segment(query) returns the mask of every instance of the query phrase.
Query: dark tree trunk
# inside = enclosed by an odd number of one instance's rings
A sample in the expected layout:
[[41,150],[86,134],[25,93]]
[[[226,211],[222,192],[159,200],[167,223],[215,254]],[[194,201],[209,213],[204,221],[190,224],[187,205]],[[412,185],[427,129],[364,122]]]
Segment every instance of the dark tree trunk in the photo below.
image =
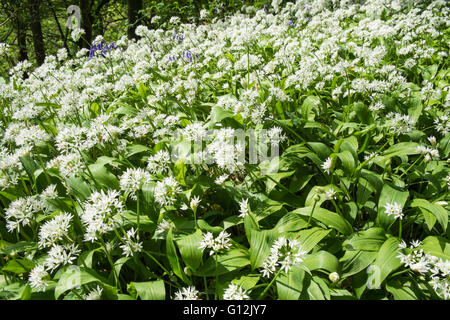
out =
[[138,20],[140,17],[139,11],[142,10],[143,5],[142,4],[142,0],[128,0],[128,26],[129,24],[128,31],[128,39],[134,39],[136,38],[135,29],[136,29]]
[[19,52],[19,61],[29,60],[28,59],[28,53],[26,41],[26,27],[23,19],[22,12],[19,10],[16,15],[17,40]]
[[90,1],[88,0],[80,0],[81,22],[81,27],[84,29],[85,33],[79,41],[79,46],[83,48],[89,48],[91,44],[92,40],[92,28],[93,18],[92,20]]
[[44,44],[41,24],[40,19],[40,0],[28,0],[30,12],[30,24],[32,33],[34,49],[36,58],[38,65],[43,65],[45,58],[45,49]]

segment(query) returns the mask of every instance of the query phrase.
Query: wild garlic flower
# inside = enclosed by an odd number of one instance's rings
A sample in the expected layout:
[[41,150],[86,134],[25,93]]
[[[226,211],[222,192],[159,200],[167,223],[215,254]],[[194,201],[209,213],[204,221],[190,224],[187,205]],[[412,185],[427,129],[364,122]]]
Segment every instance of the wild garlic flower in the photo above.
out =
[[162,206],[169,206],[174,204],[176,200],[176,196],[181,192],[181,188],[176,180],[171,176],[165,178],[161,181],[158,181],[155,188],[155,194],[154,192],[156,202],[157,202]]
[[195,211],[200,203],[201,202],[200,197],[196,196],[195,196],[191,199],[190,204],[190,208],[194,211]]
[[415,121],[408,115],[401,114],[392,112],[391,112],[386,115],[386,117],[390,124],[390,129],[393,133],[398,134],[402,134],[410,132],[413,128],[415,124]]
[[229,249],[232,245],[230,241],[230,234],[225,231],[221,231],[219,235],[215,238],[211,232],[207,232],[207,233],[202,235],[203,239],[200,243],[200,244],[199,248],[203,250],[206,249],[211,249],[210,254],[211,255],[220,253],[221,251]]
[[270,250],[270,254],[263,263],[261,273],[262,271],[263,276],[268,277],[272,274],[279,270],[287,272],[295,266],[300,264],[303,260],[306,254],[306,252],[302,250],[300,244],[297,240],[293,239],[288,240],[284,237],[279,237],[274,243]]
[[249,298],[246,291],[240,286],[236,284],[232,283],[230,283],[230,284],[225,290],[223,295],[223,299],[226,300],[248,300]]
[[136,193],[141,189],[143,185],[148,183],[151,181],[151,177],[148,172],[141,168],[127,168],[126,172],[121,175],[120,180],[120,188],[126,193],[130,193],[130,197],[135,200],[137,200]]
[[447,113],[447,115],[443,115],[438,117],[434,119],[435,129],[444,136],[448,134],[450,131],[450,117]]
[[163,150],[159,150],[155,155],[149,157],[147,161],[148,161],[147,169],[152,173],[155,174],[161,174],[167,172],[168,172],[171,159],[170,155],[167,151]]
[[159,239],[163,239],[164,238],[163,235],[167,233],[170,230],[171,226],[171,225],[168,220],[162,219],[160,223],[158,225],[155,232],[155,237]]
[[81,252],[76,245],[72,244],[66,245],[62,245],[54,244],[51,248],[45,261],[44,264],[47,270],[52,271],[62,265],[72,264],[77,257],[80,252]]
[[329,175],[330,173],[330,171],[332,167],[332,159],[333,158],[329,157],[326,159],[327,160],[323,162],[321,166],[323,170],[327,172]]
[[62,240],[67,235],[73,215],[69,213],[64,213],[64,212],[54,217],[52,220],[46,222],[40,227],[39,234],[39,247],[43,248],[44,247],[49,247],[58,241]]
[[174,301],[175,300],[201,300],[199,297],[199,291],[193,286],[188,286],[190,287],[186,287],[182,288],[175,293]]
[[249,214],[249,212],[250,208],[248,203],[248,199],[242,199],[240,203],[239,202],[240,207],[239,211],[240,213],[239,217],[243,218]]
[[92,193],[89,199],[84,203],[84,211],[80,216],[81,220],[85,227],[85,241],[93,241],[98,239],[98,235],[104,234],[115,229],[117,226],[116,216],[121,216],[124,211],[124,205],[119,199],[119,192],[115,190],[108,190],[106,194],[102,189],[101,191]]
[[5,212],[5,216],[7,223],[7,228],[9,232],[13,232],[15,230],[19,230],[20,226],[24,227],[30,224],[30,222],[34,220],[37,213],[45,208],[45,204],[42,200],[37,197],[33,196],[27,196],[29,197],[19,198],[11,202],[9,206]]
[[393,215],[395,219],[399,218],[401,220],[403,219],[404,215],[402,212],[402,205],[396,202],[392,202],[394,203],[386,203],[384,207],[385,209],[385,213],[390,216],[391,215]]
[[226,180],[229,176],[228,174],[224,174],[220,176],[215,179],[215,184],[219,185],[223,185]]
[[126,257],[132,256],[137,252],[141,252],[143,247],[143,243],[139,241],[139,236],[134,228],[131,228],[131,229],[127,231],[125,236],[121,240],[125,243],[119,246],[123,251]]
[[417,248],[421,245],[420,241],[415,241],[411,243],[409,248],[403,240],[399,247],[400,251],[398,257],[403,265],[410,268],[413,271],[419,273],[424,276],[435,291],[437,295],[446,300],[450,299],[450,260],[445,260],[432,255],[428,253],[424,253],[423,249]]
[[328,189],[325,193],[326,197],[331,200],[332,199],[336,199],[335,193],[336,194],[337,192],[332,188]]
[[48,285],[48,283],[43,279],[45,278],[49,275],[44,266],[39,264],[38,264],[31,270],[29,276],[28,280],[31,288],[35,288],[39,291],[45,291],[45,290]]
[[101,288],[98,284],[97,287],[91,291],[85,296],[85,300],[101,300],[101,299],[103,288]]

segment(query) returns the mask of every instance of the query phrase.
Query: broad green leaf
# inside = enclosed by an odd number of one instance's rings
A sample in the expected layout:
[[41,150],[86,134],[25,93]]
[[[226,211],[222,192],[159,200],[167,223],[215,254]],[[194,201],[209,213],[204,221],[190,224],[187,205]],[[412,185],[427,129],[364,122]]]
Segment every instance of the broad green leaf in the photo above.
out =
[[27,259],[15,259],[7,262],[7,264],[2,268],[2,272],[3,271],[11,272],[17,274],[21,274],[29,272],[34,266],[33,262]]
[[[233,249],[217,256],[210,256],[207,260],[194,274],[198,276],[209,277],[216,276],[216,271],[219,276],[226,273],[244,268],[250,264],[250,260],[248,254],[238,249]],[[217,259],[217,272],[216,269],[216,257]]]
[[140,282],[130,282],[129,287],[132,292],[134,289],[141,300],[164,300],[166,297],[166,292],[164,282],[163,280],[154,280],[156,281]]
[[284,273],[280,274],[277,279],[276,282],[277,291],[279,300],[298,300],[302,292],[303,288],[303,280],[305,276],[305,271],[300,266],[296,266],[289,270],[288,274]]
[[[312,218],[319,221],[329,228],[333,228],[342,233],[346,235],[352,234],[353,229],[349,222],[341,216],[335,213],[325,209],[316,206],[312,214]],[[292,212],[305,216],[310,216],[313,206],[308,207],[300,208],[293,211]]]
[[394,188],[387,184],[386,183],[383,187],[378,203],[378,212],[377,221],[380,225],[386,229],[393,223],[395,219],[393,215],[388,216],[385,211],[385,205],[389,203],[391,204],[398,203],[403,208],[409,196],[409,191],[400,191]]
[[253,230],[253,228],[250,232],[250,258],[252,269],[261,267],[264,261],[270,253],[270,249],[275,241],[280,235],[275,229],[265,230]]
[[311,271],[319,269],[323,269],[330,272],[339,272],[339,262],[337,258],[329,252],[325,251],[319,251],[309,255],[304,259],[303,264]]
[[312,250],[317,244],[331,232],[331,230],[325,230],[320,228],[314,227],[309,229],[300,231],[297,237],[303,251],[308,252]]
[[176,242],[181,254],[184,263],[193,271],[197,270],[202,262],[203,251],[199,248],[199,244],[202,239],[202,232],[198,229],[194,234],[184,235],[177,239]]
[[172,227],[168,232],[166,238],[166,255],[169,261],[171,267],[174,273],[181,279],[186,282],[188,281],[181,267],[176,249],[173,238],[172,231]]
[[448,222],[448,217],[449,213],[446,209],[441,206],[437,204],[430,203],[428,200],[422,199],[415,199],[411,202],[410,206],[413,207],[418,207],[428,211],[429,212],[435,216],[437,220],[440,224],[445,232],[447,228]]
[[382,246],[386,239],[385,231],[383,228],[376,227],[363,231],[354,233],[344,242],[344,246],[349,250],[377,251]]
[[421,245],[418,249],[423,249],[425,253],[429,253],[429,254],[445,260],[450,260],[450,242],[446,239],[441,237],[433,236],[428,236],[423,240]]
[[389,274],[397,269],[402,265],[399,258],[397,257],[399,253],[399,246],[398,248],[399,243],[398,239],[392,237],[387,239],[381,247],[374,262],[373,266],[379,269],[379,273],[380,277],[376,282],[380,284],[385,280]]

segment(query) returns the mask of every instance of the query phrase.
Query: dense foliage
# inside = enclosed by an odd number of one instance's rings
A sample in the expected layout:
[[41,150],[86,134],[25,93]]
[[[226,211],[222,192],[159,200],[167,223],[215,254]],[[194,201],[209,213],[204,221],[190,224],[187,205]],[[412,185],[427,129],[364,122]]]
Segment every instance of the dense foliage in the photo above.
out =
[[[114,44],[97,36],[90,51],[82,48],[72,60],[64,47],[33,71],[29,62],[21,62],[12,69],[10,79],[0,85],[1,128],[0,133],[0,297],[4,299],[412,299],[449,299],[450,248],[448,223],[450,192],[450,98],[448,90],[449,9],[444,1],[303,1],[282,4],[277,0],[262,8],[244,7],[241,12],[219,21],[204,10],[201,17],[211,23],[188,24],[173,16],[162,29],[136,28],[139,40],[118,39]],[[239,157],[239,151],[252,149],[227,139],[238,131],[267,132],[266,142],[279,146],[279,157],[256,163]],[[204,164],[173,156],[176,150],[191,151],[191,143],[201,139],[204,152],[213,160]]]

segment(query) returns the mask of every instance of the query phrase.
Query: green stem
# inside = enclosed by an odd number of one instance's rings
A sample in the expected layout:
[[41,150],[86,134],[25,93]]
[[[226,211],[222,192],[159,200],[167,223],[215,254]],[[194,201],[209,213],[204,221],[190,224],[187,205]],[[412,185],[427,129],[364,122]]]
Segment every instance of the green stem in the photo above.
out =
[[278,270],[274,277],[269,284],[260,295],[258,298],[258,300],[261,300],[273,284],[281,272],[283,270],[279,269],[281,270]]
[[310,224],[313,214],[317,201],[314,201],[314,204],[310,214],[308,220],[306,228],[307,228],[311,225]]

